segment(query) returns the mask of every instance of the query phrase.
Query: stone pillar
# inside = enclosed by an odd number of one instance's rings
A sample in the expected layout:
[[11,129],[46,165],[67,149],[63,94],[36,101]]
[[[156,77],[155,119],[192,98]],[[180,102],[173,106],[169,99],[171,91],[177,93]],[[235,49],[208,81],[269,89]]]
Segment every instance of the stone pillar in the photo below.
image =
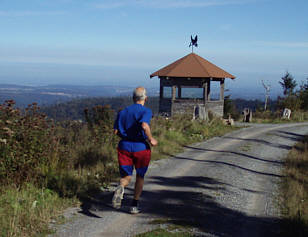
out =
[[223,101],[224,99],[224,89],[225,85],[224,80],[223,78],[220,82],[220,100]]
[[176,96],[176,87],[174,84],[172,87],[172,100],[175,100]]

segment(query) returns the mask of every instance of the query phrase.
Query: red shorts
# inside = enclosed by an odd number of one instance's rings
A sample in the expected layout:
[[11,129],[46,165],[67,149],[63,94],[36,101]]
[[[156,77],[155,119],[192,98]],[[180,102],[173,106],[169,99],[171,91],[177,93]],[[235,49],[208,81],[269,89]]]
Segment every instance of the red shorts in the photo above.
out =
[[130,176],[131,176],[133,172],[133,168],[135,167],[137,175],[144,177],[147,171],[150,162],[151,156],[151,150],[149,150],[149,149],[136,152],[130,152],[123,150],[118,149],[118,159],[121,177]]

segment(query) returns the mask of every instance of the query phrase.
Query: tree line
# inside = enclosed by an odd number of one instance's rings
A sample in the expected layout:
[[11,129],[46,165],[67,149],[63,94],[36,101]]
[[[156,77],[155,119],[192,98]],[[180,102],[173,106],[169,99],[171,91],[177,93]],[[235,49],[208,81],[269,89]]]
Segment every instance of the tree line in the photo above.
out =
[[301,83],[300,87],[296,90],[298,84],[292,75],[287,71],[286,72],[278,83],[282,86],[283,96],[279,96],[274,100],[270,98],[267,102],[267,106],[264,106],[264,102],[260,100],[250,100],[238,99],[232,100],[230,95],[226,95],[224,103],[224,116],[227,117],[230,113],[233,118],[238,119],[240,115],[244,108],[248,108],[255,112],[258,115],[262,114],[262,118],[266,112],[270,116],[274,116],[279,117],[284,109],[287,108],[297,112],[304,112],[308,110],[308,77],[306,81]]
[[[85,110],[89,110],[96,106],[103,105],[108,105],[115,112],[120,110],[133,103],[132,97],[128,96],[124,97],[99,97],[76,99],[68,102],[53,104],[55,105],[45,106],[40,109],[44,113],[49,117],[57,121],[74,120],[84,120],[85,116]],[[147,103],[147,107],[151,108],[154,114],[158,113],[159,97],[149,97]]]
[[[42,107],[41,111],[51,118],[57,121],[74,120],[84,120],[85,116],[85,109],[90,109],[99,105],[109,105],[111,109],[115,112],[131,104],[132,102],[132,97],[128,96],[124,96],[122,97],[96,97],[75,99],[71,101],[59,103],[52,105]],[[295,90],[297,83],[292,75],[288,72],[286,72],[279,82],[282,88],[283,96],[281,96],[276,99],[270,98],[267,103],[267,110],[272,113],[288,108],[293,111],[297,111],[301,110],[306,111],[308,110],[308,79],[300,85],[299,89]],[[255,100],[235,99],[231,99],[231,95],[225,96],[224,115],[226,118],[230,113],[233,118],[239,118],[244,108],[249,108],[254,112],[258,111],[259,112],[264,111],[264,101],[256,99]],[[152,109],[154,115],[158,115],[159,105],[159,97],[149,97],[149,99],[146,106]]]
[[282,77],[280,82],[279,82],[282,87],[284,96],[282,97],[278,97],[278,103],[280,107],[283,107],[288,108],[292,110],[304,110],[304,111],[308,110],[308,79],[307,77],[306,82],[302,82],[299,89],[295,90],[297,83],[292,75],[287,71],[283,77]]

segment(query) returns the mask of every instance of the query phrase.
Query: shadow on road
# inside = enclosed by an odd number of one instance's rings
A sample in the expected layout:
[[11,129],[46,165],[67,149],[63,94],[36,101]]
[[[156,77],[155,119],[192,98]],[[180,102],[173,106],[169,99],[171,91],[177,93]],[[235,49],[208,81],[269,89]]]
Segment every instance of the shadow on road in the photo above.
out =
[[275,143],[267,141],[260,139],[241,138],[237,137],[224,136],[223,138],[226,139],[236,140],[245,141],[253,142],[273,147],[287,150],[291,150],[292,148],[292,146],[285,145],[283,144]]
[[183,146],[183,147],[195,150],[197,150],[209,152],[226,153],[232,154],[237,156],[241,156],[256,160],[261,161],[277,164],[282,164],[285,162],[280,161],[270,160],[264,159],[250,155],[243,153],[231,151],[223,150],[218,150],[210,149],[200,148],[189,146]]
[[280,223],[278,218],[264,218],[249,216],[242,213],[220,205],[210,196],[204,193],[205,189],[217,190],[218,191],[222,189],[219,185],[224,184],[213,179],[204,177],[186,177],[181,177],[170,178],[158,177],[152,177],[148,182],[165,186],[185,187],[193,188],[199,192],[182,189],[177,190],[165,189],[154,191],[144,191],[142,202],[145,212],[164,218],[175,224],[181,223],[189,227],[197,228],[203,232],[210,233],[219,236],[279,236]]
[[296,141],[301,140],[306,136],[304,135],[298,134],[296,133],[283,131],[277,130],[276,132],[280,134],[281,137],[281,133],[282,134],[286,135],[282,137],[284,137],[291,140]]
[[[155,176],[148,179],[145,187],[152,184],[161,185],[162,189],[157,189],[153,191],[145,190],[142,195],[141,203],[141,207],[144,213],[151,215],[164,223],[174,224],[198,229],[201,232],[199,236],[205,236],[201,233],[209,233],[218,236],[247,236],[251,237],[256,236],[280,236],[280,219],[249,216],[241,212],[222,206],[216,202],[214,198],[205,194],[205,190],[217,191],[218,196],[224,188],[221,186],[226,184],[211,178],[199,176],[183,176],[170,178]],[[99,196],[84,200],[82,207],[83,211],[81,213],[94,218],[101,218],[92,212],[97,212],[116,211],[110,207],[112,192],[106,192]],[[124,207],[117,211],[121,212],[126,212],[132,199],[132,188],[127,188],[127,192],[123,204]]]
[[155,177],[150,177],[148,181],[147,179],[147,184],[156,184],[167,187],[169,186],[176,187],[200,188],[217,190],[221,190],[224,189],[218,185],[226,185],[226,183],[220,182],[214,179],[208,177],[200,176],[178,176],[175,178],[166,177],[158,176],[153,176]]
[[[81,199],[82,203],[80,207],[81,209],[82,210],[78,212],[80,213],[90,217],[97,218],[101,218],[101,217],[93,213],[92,213],[91,209],[95,203],[95,201],[94,200],[86,199]],[[101,205],[97,203],[97,202],[96,200],[96,204]]]
[[269,176],[282,178],[285,176],[270,173],[262,172],[251,169],[246,168],[238,165],[226,162],[213,160],[198,160],[191,158],[176,156],[171,156],[172,158],[177,159],[185,160],[189,160],[197,162],[207,163],[212,164],[224,165],[235,168],[249,172],[256,174]]

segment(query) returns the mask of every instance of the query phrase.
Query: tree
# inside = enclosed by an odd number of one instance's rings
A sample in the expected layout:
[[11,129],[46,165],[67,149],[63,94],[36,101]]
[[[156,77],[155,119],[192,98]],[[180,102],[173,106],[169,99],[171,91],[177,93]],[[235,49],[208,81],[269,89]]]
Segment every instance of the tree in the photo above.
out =
[[230,99],[231,95],[228,95],[224,97],[224,118],[228,118],[229,114],[230,114],[233,119],[238,120],[240,116],[240,113],[239,113],[233,100]]
[[266,91],[265,98],[264,110],[265,112],[267,108],[267,104],[269,96],[271,86],[270,85],[266,85],[262,79],[262,84]]
[[306,84],[303,84],[301,87],[302,90],[307,91],[308,91],[308,78],[306,78]]
[[308,77],[306,80],[306,84],[303,83],[300,88],[299,95],[300,100],[302,101],[301,108],[301,109],[306,110],[308,110]]
[[286,70],[286,74],[281,78],[283,80],[279,82],[281,85],[282,86],[284,95],[287,96],[292,95],[296,86],[297,86],[297,84],[295,80],[291,74],[287,71]]

